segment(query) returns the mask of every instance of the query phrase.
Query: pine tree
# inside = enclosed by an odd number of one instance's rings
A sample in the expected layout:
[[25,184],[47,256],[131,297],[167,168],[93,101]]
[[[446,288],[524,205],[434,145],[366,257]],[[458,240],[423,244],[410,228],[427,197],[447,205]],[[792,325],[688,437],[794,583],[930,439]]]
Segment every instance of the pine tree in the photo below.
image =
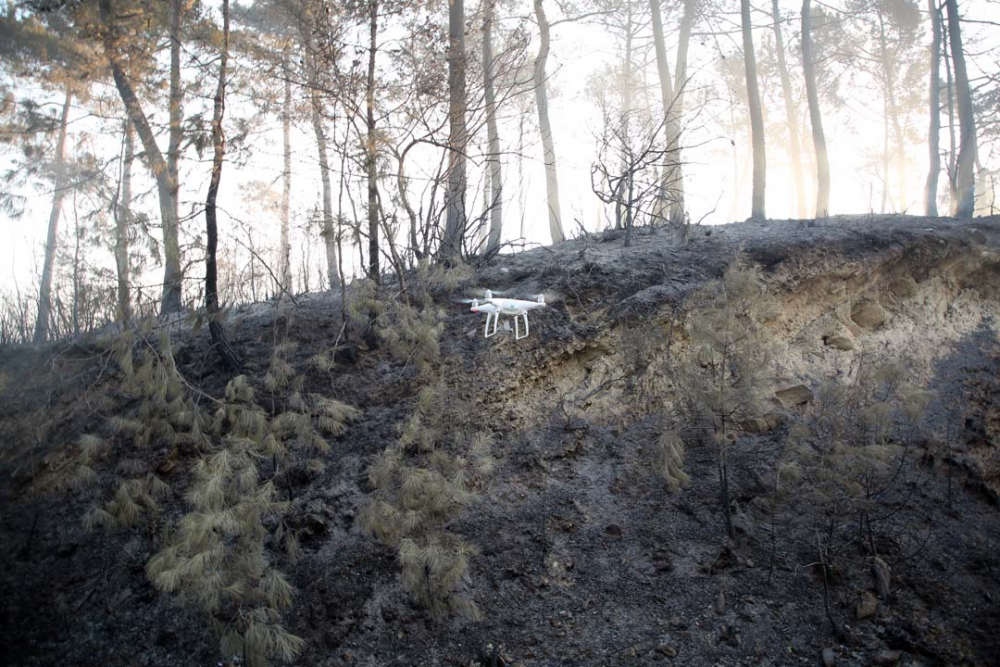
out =
[[389,447],[368,467],[369,482],[374,490],[372,500],[363,508],[360,521],[365,532],[396,551],[402,570],[402,584],[437,619],[450,613],[478,619],[478,606],[460,590],[468,570],[468,560],[476,551],[475,547],[449,529],[449,524],[460,516],[475,500],[478,489],[496,467],[488,435],[463,436],[466,410],[453,399],[442,383],[422,389],[415,411],[402,427],[400,440]]
[[190,398],[174,361],[170,337],[164,328],[160,330],[158,344],[154,345],[148,340],[153,324],[147,320],[136,332],[128,329],[114,341],[111,347],[112,354],[122,375],[121,398],[136,405],[130,415],[116,415],[108,420],[109,439],[90,433],[81,438],[77,477],[80,482],[89,485],[99,484],[101,477],[95,469],[98,462],[112,469],[112,486],[116,487],[111,499],[90,509],[83,519],[88,530],[101,526],[108,530],[133,528],[145,518],[148,538],[152,541],[158,533],[156,523],[160,510],[159,501],[171,494],[171,488],[153,472],[157,466],[149,462],[155,447],[167,447],[167,460],[181,447],[196,449],[205,446],[209,440],[204,431],[208,425],[207,416]]
[[[765,400],[769,382],[768,371],[774,351],[774,345],[763,323],[772,313],[759,269],[750,265],[744,256],[739,255],[731,264],[721,280],[706,287],[693,299],[686,326],[691,345],[688,363],[677,370],[677,392],[684,402],[682,409],[687,421],[686,429],[706,434],[714,445],[726,531],[731,538],[734,534],[731,513],[729,451],[749,424],[766,410]],[[679,457],[675,443],[669,461],[677,461]]]
[[222,656],[241,656],[248,665],[262,666],[272,656],[288,663],[303,649],[304,641],[288,632],[281,623],[281,612],[291,606],[293,590],[283,574],[273,566],[265,546],[269,539],[277,539],[269,520],[284,514],[288,504],[277,500],[273,482],[262,482],[258,462],[274,456],[279,442],[271,435],[265,411],[255,402],[255,394],[245,376],[237,376],[227,385],[225,401],[216,413],[213,429],[220,439],[194,465],[194,481],[186,496],[192,510],[181,518],[177,529],[165,547],[151,559],[146,568],[149,579],[160,591],[179,594],[185,601],[205,611],[219,636]]

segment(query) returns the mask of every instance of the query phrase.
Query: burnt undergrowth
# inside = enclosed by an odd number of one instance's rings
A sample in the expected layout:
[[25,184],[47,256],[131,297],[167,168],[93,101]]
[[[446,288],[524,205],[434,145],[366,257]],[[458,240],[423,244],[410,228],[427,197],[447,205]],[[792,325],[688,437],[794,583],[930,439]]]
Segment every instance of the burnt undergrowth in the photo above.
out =
[[[618,238],[588,237],[447,274],[424,269],[405,278],[407,293],[364,285],[348,297],[358,315],[345,331],[334,297],[311,295],[289,310],[263,303],[235,314],[232,341],[246,361],[241,381],[217,366],[207,333],[181,324],[152,323],[129,342],[130,376],[119,335],[57,347],[0,350],[2,386],[0,652],[12,664],[179,664],[227,661],[314,665],[457,664],[819,664],[822,649],[832,649],[839,664],[993,664],[1000,588],[1000,543],[996,312],[1000,306],[996,220],[977,220],[974,229],[951,220],[890,218],[752,223],[693,230],[690,243],[676,247],[665,234],[641,232],[627,250]],[[532,336],[482,338],[482,322],[451,301],[477,287],[559,295],[531,316]],[[736,256],[755,273],[738,312],[724,299]],[[127,385],[145,363],[162,377],[141,391]]]

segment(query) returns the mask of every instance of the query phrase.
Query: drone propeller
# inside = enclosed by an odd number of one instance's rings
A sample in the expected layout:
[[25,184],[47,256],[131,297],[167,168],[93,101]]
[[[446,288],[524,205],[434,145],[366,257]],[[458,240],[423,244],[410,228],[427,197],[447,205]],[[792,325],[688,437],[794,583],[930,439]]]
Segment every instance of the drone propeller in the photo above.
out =
[[547,290],[542,292],[529,295],[527,298],[534,301],[544,304],[561,301],[563,300],[563,296],[557,292]]
[[496,296],[505,297],[510,295],[510,290],[499,290],[487,288],[475,287],[465,291],[474,296],[481,298],[490,298],[490,296]]

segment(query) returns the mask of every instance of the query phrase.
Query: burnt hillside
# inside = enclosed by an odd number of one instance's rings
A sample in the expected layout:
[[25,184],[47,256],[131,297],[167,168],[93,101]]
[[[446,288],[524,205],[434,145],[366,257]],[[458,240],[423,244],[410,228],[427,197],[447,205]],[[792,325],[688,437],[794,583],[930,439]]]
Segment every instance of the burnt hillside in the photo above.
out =
[[[681,247],[665,232],[639,232],[630,249],[613,233],[523,252],[450,277],[406,276],[412,306],[400,308],[395,284],[375,293],[356,287],[345,310],[337,297],[304,294],[291,304],[259,304],[230,315],[232,341],[244,358],[245,390],[218,366],[207,331],[186,321],[146,327],[123,343],[121,334],[59,346],[0,350],[0,536],[0,662],[13,665],[172,665],[254,661],[247,645],[220,655],[219,633],[275,624],[304,641],[291,663],[302,665],[892,665],[997,665],[1000,582],[1000,482],[997,315],[1000,310],[1000,219],[953,220],[906,217],[860,217],[698,227]],[[250,566],[211,612],[184,585],[191,563],[172,593],[152,560],[184,535],[182,517],[198,507],[205,457],[258,435],[281,441],[253,459],[253,488],[274,492],[274,506],[230,505],[254,516],[254,531],[212,527],[227,555],[259,538],[261,570]],[[517,342],[509,331],[484,340],[482,319],[455,302],[477,288],[548,297],[547,308],[530,312],[531,335]],[[733,337],[735,355],[755,355],[713,395],[698,322],[710,329],[731,322],[754,335],[752,350]],[[251,596],[274,569],[294,588],[289,605]],[[122,520],[113,504],[122,479],[136,480],[135,521]],[[720,427],[705,402],[719,394],[738,397],[731,424]],[[728,316],[734,285],[746,285],[753,310]],[[725,451],[729,512],[720,503],[720,454]],[[377,310],[383,332],[366,334],[357,323]],[[129,385],[141,382],[170,384],[163,398]],[[431,510],[407,498],[412,477]],[[277,615],[257,622],[239,614],[267,608]],[[87,433],[103,441],[101,456],[88,452]],[[232,559],[211,562],[218,571],[235,571]],[[747,273],[726,271],[739,256]],[[342,309],[357,316],[345,333]]]

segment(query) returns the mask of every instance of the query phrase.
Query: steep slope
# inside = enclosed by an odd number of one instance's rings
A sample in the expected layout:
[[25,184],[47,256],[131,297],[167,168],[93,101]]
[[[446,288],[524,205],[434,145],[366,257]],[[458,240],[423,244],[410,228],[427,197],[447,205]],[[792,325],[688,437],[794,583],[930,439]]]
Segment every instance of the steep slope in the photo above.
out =
[[[1000,644],[993,630],[1000,616],[1000,537],[995,318],[1000,307],[1000,221],[878,217],[809,222],[744,223],[696,230],[689,245],[676,247],[665,233],[640,234],[630,249],[611,233],[499,258],[454,290],[435,287],[434,299],[446,312],[438,338],[440,357],[427,372],[353,337],[327,366],[313,360],[340,339],[339,304],[327,297],[308,297],[286,315],[261,305],[240,313],[233,339],[249,360],[245,373],[261,389],[276,344],[297,343],[286,357],[309,391],[361,408],[361,420],[333,439],[321,465],[274,473],[292,498],[284,522],[300,535],[301,555],[295,561],[274,547],[268,553],[298,588],[285,625],[308,642],[296,665],[466,665],[819,664],[822,649],[832,649],[838,664],[993,664]],[[121,380],[102,343],[81,342],[71,347],[1,351],[3,436],[0,531],[3,536],[0,651],[13,664],[198,664],[218,661],[217,642],[196,612],[150,586],[143,569],[162,539],[142,528],[87,534],[80,523],[95,494],[68,486],[81,434],[100,430],[107,417],[136,409],[117,394]],[[372,493],[366,469],[415,411],[419,390],[439,382],[440,412],[456,430],[491,434],[499,466],[480,486],[480,498],[447,527],[478,548],[460,591],[478,604],[483,620],[433,620],[401,585],[396,553],[362,534],[356,519]],[[680,418],[677,371],[691,365],[690,309],[696,294],[718,279],[741,250],[761,271],[773,306],[765,324],[781,351],[767,370],[769,410],[730,446],[736,538],[725,537],[714,448],[703,436],[689,436],[683,465],[692,483],[673,495],[653,470],[657,439]],[[816,501],[779,495],[774,479],[790,455],[793,434],[831,380],[848,384],[864,367],[901,360],[909,382],[935,393],[916,426],[894,443],[898,471],[874,505],[872,551],[848,514],[830,523]],[[471,287],[559,295],[546,309],[531,312],[531,337],[482,339],[482,321],[451,301]],[[215,368],[207,334],[175,326],[174,357],[195,401],[221,396],[228,378]],[[164,505],[163,522],[183,511],[195,452],[166,446],[150,449],[148,467],[162,470],[174,490]],[[884,591],[874,571],[876,555],[892,573]]]

